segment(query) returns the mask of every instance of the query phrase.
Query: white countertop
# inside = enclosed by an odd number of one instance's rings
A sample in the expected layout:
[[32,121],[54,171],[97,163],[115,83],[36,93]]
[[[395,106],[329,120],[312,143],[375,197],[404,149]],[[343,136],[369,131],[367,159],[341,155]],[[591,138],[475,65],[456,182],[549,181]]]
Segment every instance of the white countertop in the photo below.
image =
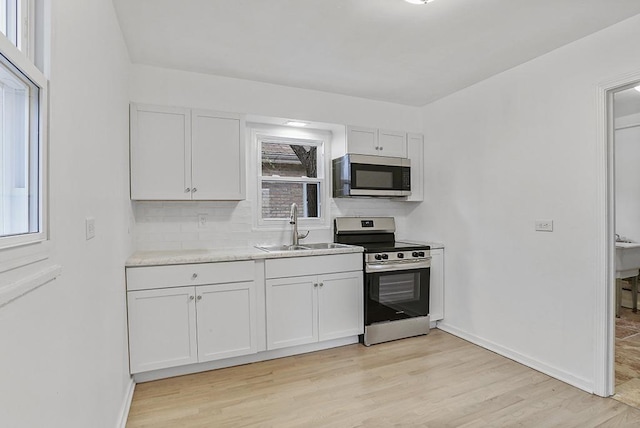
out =
[[254,247],[223,249],[199,250],[146,251],[137,251],[126,260],[125,267],[131,267],[167,265],[181,264],[204,263],[266,259],[275,258],[303,257],[310,256],[354,253],[363,252],[363,248],[358,246],[350,246],[346,248],[318,249],[307,250],[287,251],[276,251],[268,252]]

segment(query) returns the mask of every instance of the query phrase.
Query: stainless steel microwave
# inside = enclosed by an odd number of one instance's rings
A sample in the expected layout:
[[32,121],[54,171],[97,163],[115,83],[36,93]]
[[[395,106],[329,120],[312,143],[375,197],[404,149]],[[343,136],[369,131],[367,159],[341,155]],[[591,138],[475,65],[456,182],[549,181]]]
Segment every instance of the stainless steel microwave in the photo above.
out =
[[394,197],[409,196],[411,192],[411,172],[410,160],[406,158],[400,158],[376,156],[353,154],[347,154],[332,161],[333,177],[333,197],[371,196]]

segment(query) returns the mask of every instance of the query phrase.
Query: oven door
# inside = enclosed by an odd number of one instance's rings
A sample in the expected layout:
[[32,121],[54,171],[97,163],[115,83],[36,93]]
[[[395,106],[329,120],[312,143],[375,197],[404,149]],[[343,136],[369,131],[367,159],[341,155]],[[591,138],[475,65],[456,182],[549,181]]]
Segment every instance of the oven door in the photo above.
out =
[[429,315],[429,288],[430,268],[419,268],[417,269],[366,273],[365,296],[365,325],[370,325],[376,323]]

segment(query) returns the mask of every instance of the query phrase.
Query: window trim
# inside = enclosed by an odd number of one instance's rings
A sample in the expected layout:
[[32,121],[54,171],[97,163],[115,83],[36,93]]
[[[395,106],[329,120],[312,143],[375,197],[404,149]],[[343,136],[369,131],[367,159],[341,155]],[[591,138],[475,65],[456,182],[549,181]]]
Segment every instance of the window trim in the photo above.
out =
[[318,178],[283,177],[278,179],[264,181],[309,182],[320,183],[320,192],[321,198],[319,202],[320,216],[316,218],[299,218],[299,228],[309,229],[313,230],[330,228],[330,212],[331,206],[330,189],[330,148],[332,133],[328,131],[318,130],[304,130],[282,126],[249,123],[248,126],[251,130],[250,135],[250,147],[253,152],[250,158],[253,160],[251,167],[254,177],[251,181],[254,188],[252,193],[255,197],[254,210],[254,230],[274,230],[281,231],[289,226],[289,219],[263,219],[262,214],[262,175],[261,166],[262,156],[260,148],[262,140],[279,141],[298,141],[304,144],[313,144],[318,146]]
[[29,58],[26,53],[21,51],[4,35],[0,34],[0,55],[20,71],[35,85],[39,88],[38,110],[38,124],[30,123],[31,132],[38,132],[38,164],[39,214],[39,232],[12,236],[0,237],[0,250],[48,241],[49,235],[48,194],[48,120],[48,81],[44,75]]

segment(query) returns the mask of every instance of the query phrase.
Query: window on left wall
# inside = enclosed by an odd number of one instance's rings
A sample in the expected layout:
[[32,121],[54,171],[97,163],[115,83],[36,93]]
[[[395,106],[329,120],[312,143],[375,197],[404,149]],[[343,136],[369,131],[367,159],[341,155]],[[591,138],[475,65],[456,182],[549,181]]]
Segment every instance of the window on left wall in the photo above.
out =
[[46,113],[47,81],[42,72],[35,66],[33,58],[29,56],[29,41],[27,12],[34,9],[26,6],[35,4],[25,0],[0,0],[0,248],[5,248],[42,241],[47,239],[45,196],[46,188],[45,151],[46,145]]

